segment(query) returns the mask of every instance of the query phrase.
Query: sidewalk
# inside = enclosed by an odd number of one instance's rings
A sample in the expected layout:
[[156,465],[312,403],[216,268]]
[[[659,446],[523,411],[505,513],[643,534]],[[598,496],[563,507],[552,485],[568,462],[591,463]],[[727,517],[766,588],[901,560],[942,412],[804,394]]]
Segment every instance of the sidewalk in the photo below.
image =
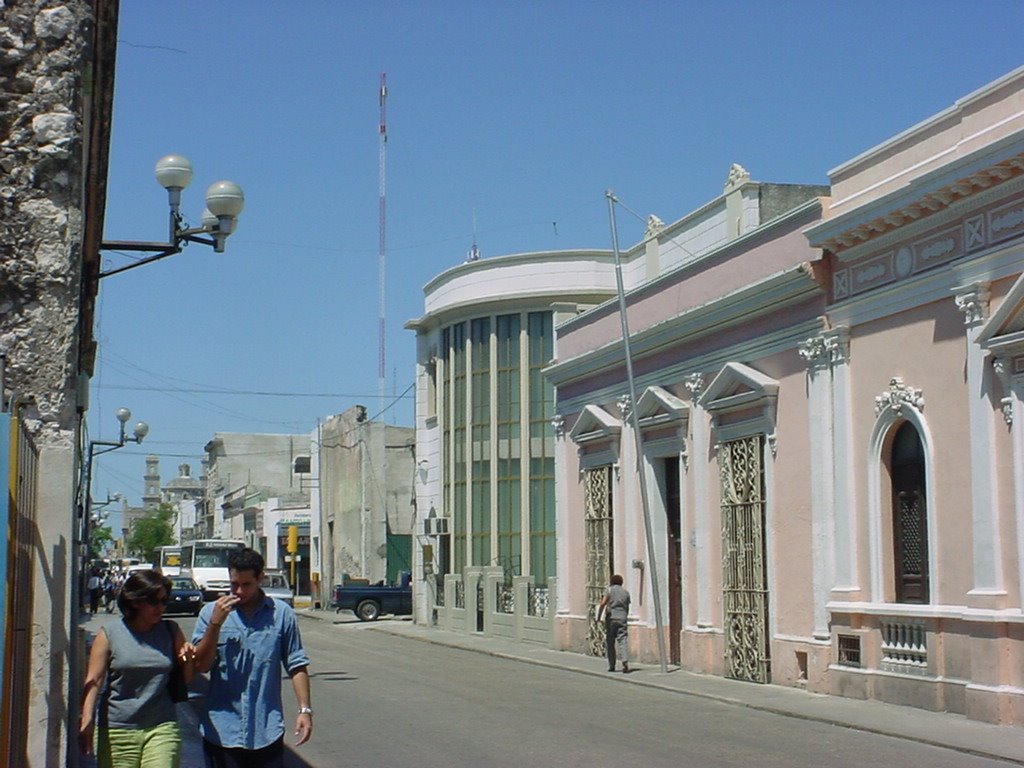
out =
[[[795,688],[747,683],[714,676],[694,674],[676,669],[662,675],[659,665],[631,666],[631,674],[607,673],[604,659],[570,652],[552,650],[544,646],[446,631],[414,624],[409,620],[394,619],[375,622],[368,629],[429,643],[481,653],[500,658],[604,678],[611,684],[627,684],[674,692],[681,695],[712,700],[795,718],[819,722],[955,750],[970,754],[1024,765],[1024,729],[992,725],[969,720],[960,715],[932,712],[909,707],[810,693]],[[296,611],[300,617],[314,620],[335,621],[337,617],[332,611],[307,609]]]

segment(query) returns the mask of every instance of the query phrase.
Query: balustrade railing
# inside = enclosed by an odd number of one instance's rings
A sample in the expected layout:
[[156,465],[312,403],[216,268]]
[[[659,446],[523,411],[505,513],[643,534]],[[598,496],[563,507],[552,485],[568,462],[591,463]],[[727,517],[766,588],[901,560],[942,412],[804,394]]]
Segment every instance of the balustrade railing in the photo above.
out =
[[455,583],[454,607],[458,609],[465,609],[465,585],[463,580],[460,577]]
[[881,621],[882,641],[882,669],[888,671],[913,674],[927,674],[927,634],[924,622],[919,620],[902,619]]

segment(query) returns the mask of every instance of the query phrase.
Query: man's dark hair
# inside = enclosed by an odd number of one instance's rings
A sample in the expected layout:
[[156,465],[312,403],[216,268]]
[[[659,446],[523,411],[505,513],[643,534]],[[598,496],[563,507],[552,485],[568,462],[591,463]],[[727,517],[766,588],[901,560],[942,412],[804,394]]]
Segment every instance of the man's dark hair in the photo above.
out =
[[265,567],[265,561],[262,555],[258,552],[250,548],[244,548],[230,552],[228,559],[228,569],[238,571],[251,571],[255,577],[261,576]]
[[610,583],[613,585],[623,586],[623,578],[620,574],[615,574],[611,576]]
[[166,597],[170,595],[172,584],[169,578],[154,570],[144,569],[132,572],[127,578],[118,594],[117,601],[118,607],[124,617],[129,620],[133,619],[137,612],[137,603],[156,596],[163,589]]

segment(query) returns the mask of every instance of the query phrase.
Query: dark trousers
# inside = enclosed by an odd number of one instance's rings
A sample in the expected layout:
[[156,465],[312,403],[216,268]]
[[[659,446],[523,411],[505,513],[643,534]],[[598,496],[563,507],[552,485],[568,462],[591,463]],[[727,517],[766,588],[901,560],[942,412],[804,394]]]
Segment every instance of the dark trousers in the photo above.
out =
[[90,612],[93,614],[97,613],[99,605],[100,597],[102,593],[102,589],[97,587],[89,590],[90,604]]
[[618,654],[624,664],[628,663],[628,644],[627,621],[608,618],[606,620],[606,650],[609,670],[614,670]]
[[283,755],[284,739],[283,737],[267,747],[255,750],[222,747],[203,740],[203,750],[205,762],[205,768],[284,768]]

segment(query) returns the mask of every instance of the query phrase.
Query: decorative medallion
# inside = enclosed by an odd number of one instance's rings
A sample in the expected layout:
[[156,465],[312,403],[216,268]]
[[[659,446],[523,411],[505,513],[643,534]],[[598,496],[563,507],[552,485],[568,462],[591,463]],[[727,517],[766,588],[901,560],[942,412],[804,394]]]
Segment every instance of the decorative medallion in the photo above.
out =
[[875,404],[876,416],[888,410],[897,415],[902,415],[904,407],[909,406],[919,411],[924,409],[924,400],[921,389],[907,387],[900,377],[891,377],[889,384],[889,391],[875,397]]
[[897,251],[895,258],[895,272],[897,276],[902,279],[910,275],[913,265],[913,257],[910,249],[905,246]]

